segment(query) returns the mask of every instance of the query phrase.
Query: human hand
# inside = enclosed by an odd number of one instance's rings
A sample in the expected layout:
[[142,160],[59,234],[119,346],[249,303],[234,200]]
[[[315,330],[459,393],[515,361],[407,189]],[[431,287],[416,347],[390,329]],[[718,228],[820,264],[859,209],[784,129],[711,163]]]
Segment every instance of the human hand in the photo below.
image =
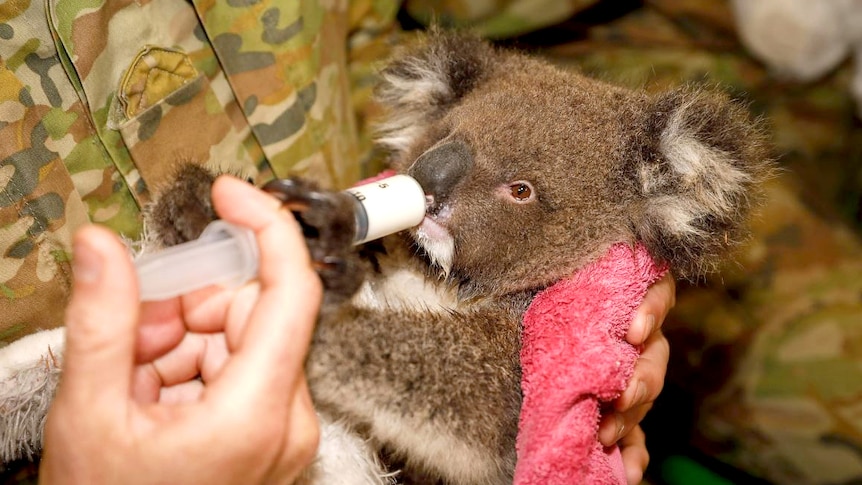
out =
[[643,301],[636,311],[634,320],[625,339],[634,346],[642,346],[641,354],[635,365],[634,373],[625,392],[614,402],[612,411],[603,416],[599,429],[599,441],[606,446],[610,446],[619,441],[624,465],[629,485],[636,485],[640,483],[650,458],[645,445],[645,436],[639,424],[658,396],[662,389],[669,359],[669,345],[661,330],[662,324],[667,314],[675,303],[675,282],[669,273],[649,288]]
[[75,235],[74,287],[66,318],[67,334],[63,378],[48,417],[39,480],[44,483],[289,483],[315,455],[319,432],[303,372],[304,361],[322,293],[320,282],[312,268],[299,226],[277,201],[244,183],[223,176],[213,186],[213,202],[223,219],[248,227],[255,231],[261,254],[259,282],[233,291],[209,289],[168,301],[139,305],[135,274],[125,249],[110,231],[92,226],[81,230]]

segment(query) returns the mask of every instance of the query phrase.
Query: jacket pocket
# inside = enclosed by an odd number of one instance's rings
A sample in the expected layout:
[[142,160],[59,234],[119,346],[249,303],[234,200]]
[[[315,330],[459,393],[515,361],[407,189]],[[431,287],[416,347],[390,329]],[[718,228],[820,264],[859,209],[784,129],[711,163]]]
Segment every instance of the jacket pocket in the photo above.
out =
[[146,2],[106,2],[94,8],[87,0],[48,0],[50,21],[60,50],[67,61],[63,65],[74,84],[78,87],[99,138],[116,168],[141,205],[148,200],[150,187],[161,185],[179,161],[187,160],[253,176],[266,166],[262,152],[257,145],[228,85],[193,8],[184,0],[153,0]]
[[[238,107],[224,76],[219,72],[211,79],[196,70],[188,55],[181,51],[161,47],[147,46],[136,57],[121,81],[111,110],[113,116],[108,125],[118,129],[135,165],[148,186],[157,187],[165,183],[173,175],[177,162],[190,162],[203,164],[218,171],[254,178],[258,175],[263,154],[256,147],[247,122]],[[261,155],[254,157],[255,151]]]

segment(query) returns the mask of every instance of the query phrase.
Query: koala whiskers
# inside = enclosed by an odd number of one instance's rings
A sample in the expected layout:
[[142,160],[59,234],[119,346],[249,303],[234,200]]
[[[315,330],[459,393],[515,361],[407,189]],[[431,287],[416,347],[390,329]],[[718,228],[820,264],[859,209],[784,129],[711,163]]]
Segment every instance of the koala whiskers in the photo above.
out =
[[455,253],[455,244],[454,239],[448,230],[436,221],[434,217],[426,216],[420,225],[415,231],[414,236],[417,244],[426,254],[434,265],[440,269],[443,277],[448,277],[451,272]]

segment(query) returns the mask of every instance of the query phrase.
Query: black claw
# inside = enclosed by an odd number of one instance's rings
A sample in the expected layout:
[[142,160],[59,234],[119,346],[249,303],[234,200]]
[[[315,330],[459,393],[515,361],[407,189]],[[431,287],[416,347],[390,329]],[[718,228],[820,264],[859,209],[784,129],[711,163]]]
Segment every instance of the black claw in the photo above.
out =
[[335,193],[320,191],[313,185],[294,179],[275,179],[265,184],[261,189],[279,199],[285,207],[294,212],[303,212],[307,210],[312,206],[321,207],[330,207],[334,205]]
[[363,279],[354,258],[358,257],[353,248],[352,240],[354,225],[352,198],[345,200],[342,193],[320,190],[315,184],[299,179],[276,179],[265,184],[261,189],[277,198],[285,208],[293,212],[297,220],[301,225],[312,256],[312,264],[322,279],[331,297],[343,298],[353,294]]
[[301,186],[295,179],[275,179],[266,183],[262,188],[262,190],[271,194],[280,200],[284,201],[289,195],[301,193]]

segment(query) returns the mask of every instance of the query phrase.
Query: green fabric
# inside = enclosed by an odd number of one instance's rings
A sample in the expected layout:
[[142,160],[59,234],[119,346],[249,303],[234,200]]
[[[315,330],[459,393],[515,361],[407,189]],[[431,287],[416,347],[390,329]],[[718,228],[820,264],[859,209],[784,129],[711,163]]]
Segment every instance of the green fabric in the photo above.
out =
[[428,25],[432,23],[452,28],[469,28],[489,38],[502,39],[524,34],[562,22],[579,12],[595,4],[598,0],[467,0],[405,0],[405,9],[414,19]]
[[678,455],[666,458],[661,464],[661,479],[668,485],[732,485],[734,483],[716,474],[689,458]]

